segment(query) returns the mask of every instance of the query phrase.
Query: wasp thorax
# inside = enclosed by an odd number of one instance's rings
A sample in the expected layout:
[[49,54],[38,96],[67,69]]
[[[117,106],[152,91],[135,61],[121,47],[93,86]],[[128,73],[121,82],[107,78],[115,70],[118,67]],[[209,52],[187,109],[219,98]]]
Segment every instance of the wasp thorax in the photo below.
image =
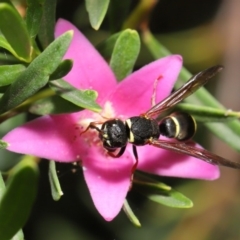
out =
[[143,117],[135,116],[137,117],[132,117],[126,120],[126,123],[129,129],[129,142],[135,144],[133,145],[139,146],[147,144],[152,138],[154,139],[158,139],[160,135],[160,134],[157,121],[153,119],[148,119],[144,117]]
[[191,139],[194,135],[196,131],[196,123],[194,119],[190,114],[182,112],[174,112],[169,116],[163,119],[159,125],[160,134],[169,138],[175,138],[180,141],[185,141]]
[[118,119],[112,119],[114,120],[109,120],[104,123],[101,128],[101,130],[99,134],[99,136],[103,142],[103,145],[106,149],[111,150],[115,150],[113,149],[124,147],[127,143],[128,139],[127,136],[126,127],[124,122]]

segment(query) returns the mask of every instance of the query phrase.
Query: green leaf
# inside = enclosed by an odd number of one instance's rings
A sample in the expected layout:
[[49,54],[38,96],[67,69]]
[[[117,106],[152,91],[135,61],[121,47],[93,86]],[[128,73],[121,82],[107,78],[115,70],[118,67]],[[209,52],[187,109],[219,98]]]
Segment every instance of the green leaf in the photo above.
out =
[[27,28],[31,38],[35,38],[36,34],[37,35],[40,25],[43,12],[43,7],[45,0],[27,0],[26,21]]
[[157,181],[151,177],[141,173],[137,172],[136,171],[135,176],[133,181],[134,183],[134,188],[135,188],[142,194],[146,196],[151,200],[158,203],[171,207],[180,208],[189,208],[193,206],[193,204],[191,200],[186,197],[182,194],[173,189],[169,186],[161,182]]
[[193,205],[192,201],[181,193],[173,189],[172,189],[169,191],[159,191],[153,192],[155,191],[149,191],[149,189],[141,189],[140,193],[144,195],[151,200],[157,203],[162,204],[169,207],[178,208],[191,208]]
[[[15,51],[10,45],[7,41],[4,36],[0,35],[0,47],[1,47],[7,50],[14,56],[17,58],[19,58],[19,59],[24,61],[24,59],[21,59]],[[4,53],[3,59],[5,62],[8,58],[9,57],[5,54]],[[10,56],[12,57],[11,54]]]
[[[54,33],[56,14],[56,0],[44,0],[42,17],[38,32],[38,38],[43,49],[45,49],[54,39]],[[33,1],[35,0],[31,0]]]
[[154,189],[157,190],[166,191],[170,191],[172,188],[169,186],[161,182],[157,181],[151,177],[146,175],[144,172],[144,174],[138,171],[134,174],[134,176],[133,183],[138,185],[141,186]]
[[9,179],[7,183],[7,187],[4,193],[0,202],[0,240],[8,240],[12,238],[16,234],[19,229],[23,227],[27,220],[34,201],[37,193],[38,171],[37,166],[33,158],[34,157],[27,156],[24,160],[19,163],[12,171]]
[[3,113],[17,106],[29,97],[36,93],[40,89],[46,85],[49,79],[49,77],[56,69],[60,63],[70,43],[73,33],[74,32],[70,31],[65,33],[58,38],[45,49],[45,51],[32,61],[32,62],[28,67],[16,80],[7,90],[3,96],[0,101],[0,113]]
[[108,39],[97,47],[98,49],[105,58],[111,58],[110,61],[110,66],[118,80],[122,80],[123,79],[131,73],[133,69],[140,50],[140,39],[138,34],[135,30],[127,29],[119,33],[113,35]]
[[24,236],[22,230],[19,230],[13,237],[11,240],[24,240]]
[[129,219],[134,225],[134,226],[139,227],[141,227],[141,224],[136,216],[133,212],[128,203],[126,199],[124,200],[123,209],[125,213]]
[[5,190],[5,184],[2,177],[2,175],[0,172],[0,202],[4,194]]
[[176,110],[178,110],[190,113],[197,121],[205,122],[209,121],[210,122],[228,121],[234,119],[240,118],[240,112],[234,112],[236,111],[222,109],[205,106],[201,106],[193,104],[187,103],[181,103],[176,106]]
[[[239,146],[240,139],[240,122],[237,120],[233,120],[223,123],[210,123],[206,122],[204,123],[207,128],[222,140],[228,144],[233,148],[240,151],[240,144]],[[197,104],[204,105],[209,107],[218,108],[227,111],[206,89],[202,87],[202,88],[197,91],[192,95],[185,99],[185,102],[193,104]],[[145,31],[143,34],[143,40],[145,44],[153,56],[153,57],[157,59],[171,54],[164,46],[159,43],[149,31]],[[180,81],[177,82],[176,87],[179,87],[193,75],[186,69],[182,68],[180,75]]]
[[63,194],[58,177],[57,175],[55,163],[54,161],[50,161],[49,164],[49,178],[51,189],[52,196],[55,201],[58,201],[61,197]]
[[29,112],[34,113],[32,114],[43,115],[55,114],[70,113],[77,112],[83,109],[64,99],[59,96],[53,96],[51,97],[45,98],[37,101],[32,104],[29,109]]
[[85,0],[86,6],[86,8],[88,12],[91,26],[96,30],[98,30],[106,14],[109,4],[110,0]]
[[16,53],[15,56],[19,59],[26,62],[30,62],[31,58],[31,43],[30,38],[27,31],[25,23],[18,12],[17,11],[11,4],[5,3],[0,3],[0,28],[2,33],[11,47],[14,51]]
[[17,77],[26,69],[24,65],[18,64],[14,65],[6,65],[0,66],[0,87],[9,85],[16,80]]
[[101,111],[101,108],[95,101],[97,97],[97,92],[92,90],[79,90],[75,88],[64,80],[60,79],[61,80],[57,80],[49,82],[49,84],[50,88],[54,91],[60,96],[66,100],[82,108],[85,108],[94,111],[98,112]]
[[157,182],[151,181],[151,182],[144,180],[138,180],[136,177],[133,181],[135,185],[136,184],[146,187],[152,188],[157,190],[170,191],[172,188],[169,186],[161,182]]
[[62,61],[54,72],[51,74],[50,79],[50,80],[54,80],[59,79],[63,77],[68,74],[71,70],[73,65],[73,61],[69,59],[66,59]]
[[[20,61],[16,58],[10,53],[2,50],[2,52],[0,52],[0,61],[5,63],[6,64],[18,64],[19,62]],[[0,48],[1,46],[1,37],[3,36],[0,36]]]
[[134,66],[140,50],[140,39],[138,33],[134,30],[127,29],[120,33],[118,40],[117,38],[117,40],[113,50],[110,62],[110,66],[118,80],[122,80],[132,72]]

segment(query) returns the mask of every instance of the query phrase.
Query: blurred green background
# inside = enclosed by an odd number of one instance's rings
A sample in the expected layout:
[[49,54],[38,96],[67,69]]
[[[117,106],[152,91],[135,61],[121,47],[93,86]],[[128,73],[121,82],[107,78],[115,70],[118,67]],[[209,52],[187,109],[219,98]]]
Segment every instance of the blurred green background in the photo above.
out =
[[[112,222],[106,222],[98,213],[94,207],[82,175],[81,169],[74,169],[72,164],[57,164],[61,184],[64,194],[58,203],[52,200],[48,177],[48,161],[42,161],[39,166],[41,170],[38,196],[31,215],[24,229],[25,239],[38,240],[72,240],[79,239],[90,240],[94,239],[105,240],[127,240],[136,239],[143,240],[147,239],[184,240],[240,239],[240,230],[239,226],[240,218],[240,172],[231,169],[221,168],[221,178],[213,182],[159,177],[161,181],[168,183],[191,199],[195,206],[191,209],[173,209],[153,203],[137,193],[134,189],[129,193],[128,198],[130,205],[142,224],[141,228],[134,227],[122,211]],[[211,0],[168,0],[152,1],[154,8],[149,11],[149,26],[155,37],[171,51],[183,55],[184,65],[193,73],[216,64],[222,63],[225,67],[224,71],[220,74],[219,79],[208,84],[210,90],[222,104],[228,108],[238,110],[240,106],[240,14],[240,2],[236,0]],[[56,12],[57,18],[65,18],[74,23],[90,40],[95,46],[108,36],[111,28],[106,17],[99,31],[93,30],[90,26],[84,1],[68,0],[70,1],[59,0]],[[235,161],[240,161],[239,154],[213,136],[200,125],[196,140],[207,148],[219,155]],[[154,59],[143,45],[136,67],[136,69]],[[120,16],[114,16],[127,18],[140,1],[135,0],[127,1],[123,0],[123,4],[129,2],[129,12],[119,12]],[[15,121],[18,126],[24,117],[31,118],[31,116],[18,116]],[[17,1],[24,14],[24,3]],[[9,153],[9,159],[14,159],[13,154]]]

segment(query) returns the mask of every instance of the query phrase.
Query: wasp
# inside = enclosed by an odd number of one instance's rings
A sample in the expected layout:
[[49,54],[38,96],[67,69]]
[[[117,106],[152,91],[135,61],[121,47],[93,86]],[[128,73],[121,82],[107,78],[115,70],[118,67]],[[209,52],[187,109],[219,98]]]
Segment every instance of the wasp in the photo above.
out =
[[[208,82],[216,74],[224,68],[220,65],[217,65],[200,72],[190,78],[184,85],[160,102],[154,105],[146,112],[138,116],[134,116],[127,119],[123,120],[117,118],[108,120],[102,123],[101,128],[98,127],[99,122],[91,122],[85,132],[90,128],[97,130],[104,147],[110,156],[117,158],[124,154],[127,144],[131,142],[136,162],[133,167],[133,171],[136,169],[138,161],[137,146],[143,146],[147,144],[157,147],[183,154],[189,155],[197,158],[214,165],[220,165],[232,168],[240,168],[240,163],[230,161],[212,153],[207,150],[198,148],[189,143],[189,141],[195,134],[197,126],[195,120],[190,114],[182,112],[175,112],[158,121],[157,116],[170,109],[193,93]],[[174,138],[176,141],[159,140],[160,135],[170,138]],[[118,153],[115,152],[119,149]]]

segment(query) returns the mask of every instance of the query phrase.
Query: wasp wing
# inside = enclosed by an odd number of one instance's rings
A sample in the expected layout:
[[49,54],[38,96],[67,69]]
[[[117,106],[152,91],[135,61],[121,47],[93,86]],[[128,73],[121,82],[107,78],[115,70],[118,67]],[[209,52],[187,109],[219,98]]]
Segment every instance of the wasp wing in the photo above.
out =
[[195,75],[190,78],[184,85],[162,101],[157,104],[147,111],[144,115],[145,116],[149,118],[151,118],[160,113],[172,107],[187,97],[192,94],[201,87],[208,82],[210,78],[211,78],[217,73],[223,69],[222,65],[217,65],[202,71]]
[[240,169],[240,163],[230,161],[208,151],[207,150],[198,148],[187,143],[177,142],[171,142],[163,140],[158,139],[156,140],[153,139],[149,144],[154,146],[179,153],[180,153],[192,156],[197,158],[214,165],[219,165],[228,167],[233,168]]

